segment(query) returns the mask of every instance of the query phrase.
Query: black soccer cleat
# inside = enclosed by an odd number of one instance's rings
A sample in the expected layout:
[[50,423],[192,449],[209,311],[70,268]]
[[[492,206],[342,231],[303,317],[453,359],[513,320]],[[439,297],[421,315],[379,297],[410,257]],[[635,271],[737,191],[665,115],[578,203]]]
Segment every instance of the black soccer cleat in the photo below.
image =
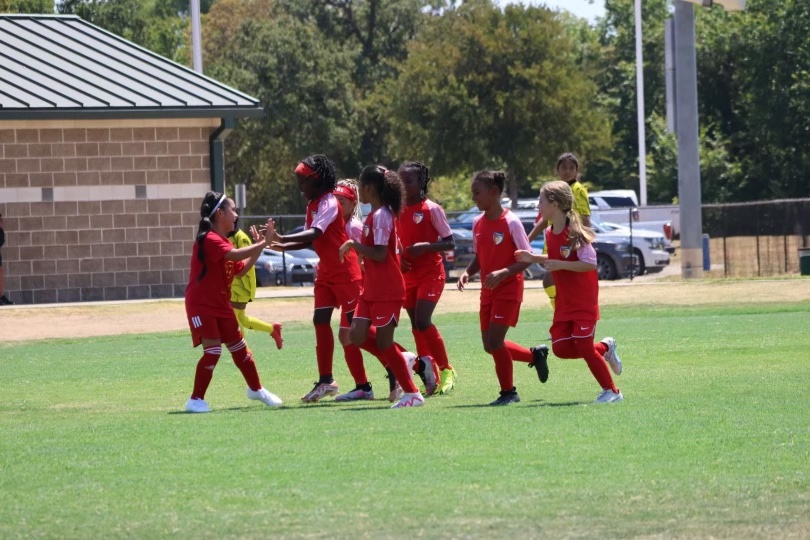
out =
[[501,391],[499,398],[489,404],[489,405],[494,406],[498,406],[507,405],[520,402],[520,399],[515,389],[508,391]]
[[546,345],[538,345],[540,346],[530,348],[533,358],[533,362],[529,363],[529,367],[533,367],[536,369],[540,382],[543,383],[547,382],[549,375],[549,370],[547,361],[549,350]]

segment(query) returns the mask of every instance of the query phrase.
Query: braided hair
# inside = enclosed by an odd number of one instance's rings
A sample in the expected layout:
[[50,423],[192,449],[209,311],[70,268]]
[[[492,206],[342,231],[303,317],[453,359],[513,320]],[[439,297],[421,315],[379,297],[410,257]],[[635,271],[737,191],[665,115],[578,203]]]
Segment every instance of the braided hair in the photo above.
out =
[[337,178],[334,163],[329,158],[324,155],[317,154],[311,155],[301,161],[312,169],[316,173],[315,180],[313,184],[316,190],[321,193],[333,191],[336,186]]
[[404,199],[404,191],[401,181],[396,173],[378,165],[371,165],[364,168],[360,175],[359,180],[359,185],[370,185],[374,188],[383,204],[389,207],[395,217],[399,215]]
[[402,164],[398,169],[398,173],[402,173],[414,171],[418,172],[421,185],[421,198],[423,199],[427,198],[428,184],[431,180],[429,169],[424,163],[417,161],[410,161]]
[[473,182],[478,181],[483,183],[491,187],[497,187],[500,193],[503,193],[506,185],[506,174],[502,171],[485,170],[485,171],[476,172],[473,178]]
[[355,217],[362,222],[362,214],[359,203],[359,196],[357,182],[353,179],[346,178],[348,179],[342,179],[337,181],[337,187],[341,186],[346,187],[350,189],[354,192],[355,196],[353,215]]
[[228,204],[224,194],[219,192],[209,191],[204,197],[200,209],[201,218],[196,236],[196,240],[198,247],[197,257],[202,264],[202,269],[196,280],[201,281],[207,272],[207,268],[205,264],[204,241],[207,234],[212,230],[213,226],[211,219],[217,210]]

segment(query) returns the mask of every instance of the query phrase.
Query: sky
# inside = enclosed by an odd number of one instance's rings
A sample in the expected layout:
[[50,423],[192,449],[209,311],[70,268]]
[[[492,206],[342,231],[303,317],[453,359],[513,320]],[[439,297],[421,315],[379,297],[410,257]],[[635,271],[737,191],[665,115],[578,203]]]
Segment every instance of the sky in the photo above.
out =
[[498,4],[503,5],[511,3],[523,3],[535,5],[544,4],[553,9],[565,9],[580,17],[586,18],[593,23],[597,17],[603,16],[605,11],[604,6],[604,0],[522,0],[497,0]]

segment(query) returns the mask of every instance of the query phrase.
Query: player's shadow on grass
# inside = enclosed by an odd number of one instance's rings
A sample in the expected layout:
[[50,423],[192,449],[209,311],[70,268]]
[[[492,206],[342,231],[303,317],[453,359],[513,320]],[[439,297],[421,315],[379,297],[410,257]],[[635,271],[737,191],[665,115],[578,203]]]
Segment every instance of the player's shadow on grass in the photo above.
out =
[[[520,402],[514,406],[519,407],[523,406],[536,407],[566,407],[580,405],[586,405],[591,402],[580,401],[574,402],[558,402],[558,403],[538,401],[540,400],[532,402]],[[478,404],[452,405],[447,408],[484,408],[497,407],[499,406],[494,406],[489,403],[482,403]]]

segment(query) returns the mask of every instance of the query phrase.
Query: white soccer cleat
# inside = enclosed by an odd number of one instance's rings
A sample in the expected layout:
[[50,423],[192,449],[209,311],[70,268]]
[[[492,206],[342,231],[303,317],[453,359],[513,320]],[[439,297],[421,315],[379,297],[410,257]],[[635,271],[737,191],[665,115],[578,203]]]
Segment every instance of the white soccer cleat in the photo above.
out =
[[621,375],[623,367],[621,360],[617,354],[617,346],[614,338],[610,337],[607,337],[600,341],[607,346],[607,350],[603,357],[610,366],[612,371],[617,375]]
[[247,390],[247,395],[248,399],[261,401],[266,405],[274,408],[281,407],[283,403],[279,397],[263,388],[256,391],[254,391],[249,388]]
[[617,403],[623,401],[623,396],[621,392],[615,393],[611,389],[607,389],[598,395],[594,402],[595,404],[612,403]]
[[394,404],[391,408],[418,407],[424,405],[425,400],[419,391],[415,393],[404,393],[397,403]]
[[191,413],[206,413],[211,411],[211,410],[206,401],[202,399],[189,399],[186,404],[185,411]]

